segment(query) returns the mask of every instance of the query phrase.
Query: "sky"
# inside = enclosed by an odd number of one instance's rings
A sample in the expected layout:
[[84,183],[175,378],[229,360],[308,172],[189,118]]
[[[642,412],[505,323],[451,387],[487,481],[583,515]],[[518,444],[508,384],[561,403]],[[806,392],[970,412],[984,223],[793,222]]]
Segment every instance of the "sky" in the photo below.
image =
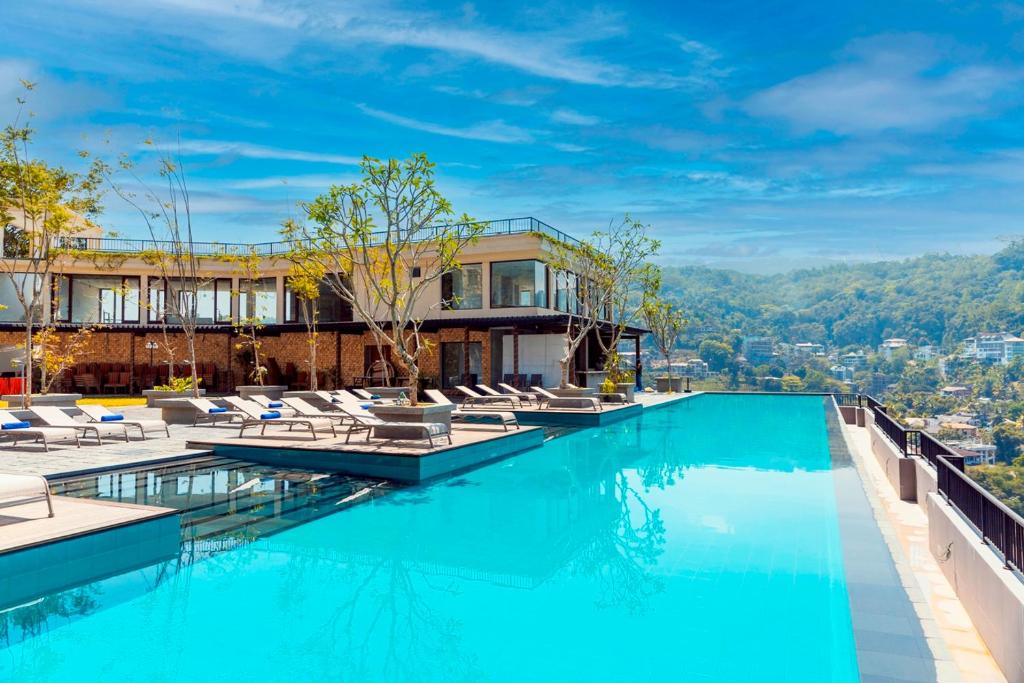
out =
[[[402,158],[424,151],[437,165],[438,186],[458,210],[480,219],[532,216],[581,237],[630,213],[663,242],[660,261],[667,264],[694,263],[764,272],[843,261],[903,258],[925,253],[990,253],[1024,234],[1024,2],[768,2],[745,0],[585,4],[482,2],[306,2],[302,0],[186,0],[61,2],[2,0],[5,32],[0,48],[0,116],[11,121],[22,78],[38,83],[29,100],[37,130],[36,154],[56,164],[80,165],[79,149],[106,156],[129,153],[143,174],[155,172],[159,154],[178,154],[188,177],[197,237],[217,241],[271,241],[283,220],[300,215],[297,202],[358,177],[361,156]],[[123,202],[109,195],[101,224],[122,235],[144,237],[146,230]]]

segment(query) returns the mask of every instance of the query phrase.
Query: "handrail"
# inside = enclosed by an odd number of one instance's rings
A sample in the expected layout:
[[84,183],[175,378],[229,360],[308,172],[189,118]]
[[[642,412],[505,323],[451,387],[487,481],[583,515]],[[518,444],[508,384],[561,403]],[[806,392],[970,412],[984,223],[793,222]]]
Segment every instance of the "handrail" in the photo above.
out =
[[[54,243],[56,247],[72,250],[113,253],[139,253],[149,251],[172,251],[181,246],[170,240],[137,239],[104,237],[61,237]],[[579,244],[579,240],[533,217],[521,217],[479,221],[474,223],[479,235],[484,237],[536,233],[546,235],[554,239],[572,244]],[[236,256],[254,253],[260,256],[282,256],[291,251],[298,241],[289,241],[242,243],[204,241],[191,243],[191,252],[197,256]],[[439,225],[426,229],[424,239],[453,228],[460,228],[461,223]],[[386,231],[371,234],[370,243],[383,242]]]

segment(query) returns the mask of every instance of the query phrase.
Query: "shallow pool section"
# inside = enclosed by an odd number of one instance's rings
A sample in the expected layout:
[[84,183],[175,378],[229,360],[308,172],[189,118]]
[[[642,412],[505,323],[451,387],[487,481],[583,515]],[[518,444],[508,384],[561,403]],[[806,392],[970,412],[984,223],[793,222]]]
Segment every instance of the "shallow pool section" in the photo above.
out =
[[507,460],[433,484],[407,488],[185,564],[103,609],[83,609],[79,618],[31,634],[0,651],[0,677],[18,680],[179,680],[484,681],[855,681],[858,675],[823,404],[819,397],[702,396],[679,402],[609,426],[577,431]]

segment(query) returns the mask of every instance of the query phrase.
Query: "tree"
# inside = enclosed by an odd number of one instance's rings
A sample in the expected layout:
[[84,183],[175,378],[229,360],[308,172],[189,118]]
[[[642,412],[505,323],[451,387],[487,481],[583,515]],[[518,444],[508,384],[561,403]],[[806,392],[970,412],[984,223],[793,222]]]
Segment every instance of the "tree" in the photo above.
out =
[[[37,355],[34,348],[34,329],[48,320],[49,287],[68,245],[68,238],[78,234],[89,218],[100,214],[102,170],[95,162],[83,175],[32,157],[31,146],[35,132],[29,124],[33,114],[25,112],[26,98],[18,97],[15,119],[0,132],[0,218],[4,226],[4,258],[0,259],[0,268],[9,280],[24,317],[24,363],[23,406],[30,407],[33,390],[34,359]],[[20,81],[27,93],[34,89],[34,83]]]
[[1021,454],[1021,449],[1024,444],[1024,432],[1019,425],[1009,422],[1005,422],[995,426],[992,430],[992,440],[997,449],[997,457],[1004,462],[1011,462]]
[[326,274],[325,282],[367,326],[379,346],[391,346],[408,371],[410,400],[416,403],[420,355],[431,346],[420,334],[425,309],[443,306],[445,301],[425,302],[424,297],[444,275],[460,269],[459,254],[481,234],[483,227],[465,214],[457,217],[450,202],[435,188],[434,166],[424,154],[415,154],[405,161],[364,158],[360,165],[362,180],[349,185],[335,185],[312,201],[301,203],[311,227],[289,220],[281,233],[293,242],[306,240],[309,259],[298,265],[312,274],[316,268]]
[[318,339],[319,303],[319,285],[326,275],[319,266],[319,262],[312,262],[303,267],[293,263],[287,279],[289,289],[294,293],[299,307],[299,311],[307,330],[308,357],[307,362],[309,370],[309,391],[318,391],[317,343]]
[[239,312],[239,318],[236,330],[242,341],[236,344],[236,349],[249,352],[254,367],[250,373],[251,380],[258,386],[263,386],[268,369],[261,362],[259,352],[262,345],[258,338],[258,333],[264,327],[257,303],[257,294],[256,285],[261,275],[260,269],[261,259],[255,249],[250,248],[248,253],[234,258],[238,272],[243,276],[239,298],[245,293],[245,305],[247,310]]
[[46,325],[33,335],[34,350],[40,370],[39,390],[44,396],[68,368],[74,365],[90,348],[93,334],[96,328],[92,326],[84,326],[69,334],[62,337],[52,326]]
[[[195,253],[191,209],[191,199],[186,175],[180,158],[169,156],[161,157],[158,162],[158,176],[167,187],[159,191],[149,185],[136,173],[134,163],[122,155],[118,169],[129,174],[134,183],[142,187],[141,196],[115,181],[112,167],[102,164],[104,176],[117,195],[137,211],[145,224],[152,240],[159,245],[153,252],[144,255],[151,264],[157,267],[166,290],[162,308],[164,325],[169,314],[181,328],[191,372],[191,390],[195,398],[199,398],[199,382],[196,359],[196,341],[199,293],[208,280],[200,276],[200,257]],[[172,363],[169,369],[169,377],[173,377],[174,367]]]
[[672,376],[671,355],[672,351],[676,346],[687,322],[682,313],[667,302],[655,297],[647,300],[644,305],[642,311],[645,323],[649,330],[656,346],[666,361],[668,375]]
[[698,354],[700,358],[706,362],[711,370],[718,371],[725,369],[732,357],[733,353],[733,349],[727,343],[712,339],[706,339],[698,346]]
[[800,392],[804,390],[804,385],[802,380],[798,377],[788,373],[781,378],[781,390],[785,392]]

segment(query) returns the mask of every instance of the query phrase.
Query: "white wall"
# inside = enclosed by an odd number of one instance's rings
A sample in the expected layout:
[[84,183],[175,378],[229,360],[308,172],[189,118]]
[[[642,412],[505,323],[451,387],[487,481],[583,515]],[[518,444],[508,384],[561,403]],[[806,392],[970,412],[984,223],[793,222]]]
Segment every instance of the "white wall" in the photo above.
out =
[[[558,386],[560,379],[560,371],[559,360],[564,353],[565,341],[564,335],[555,334],[545,335],[533,335],[519,334],[519,374],[542,374],[544,387]],[[513,335],[503,335],[502,374],[513,374]]]

